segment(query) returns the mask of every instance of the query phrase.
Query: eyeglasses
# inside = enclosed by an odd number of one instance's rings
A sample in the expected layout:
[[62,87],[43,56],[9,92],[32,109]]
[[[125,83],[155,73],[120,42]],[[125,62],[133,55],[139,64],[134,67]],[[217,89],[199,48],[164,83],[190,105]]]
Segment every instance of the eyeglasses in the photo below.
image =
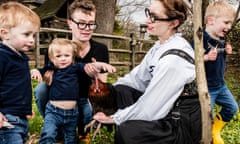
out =
[[150,19],[152,23],[155,23],[157,21],[170,21],[176,19],[176,17],[170,18],[159,18],[152,13],[150,11],[148,8],[145,8],[145,13],[146,17]]
[[96,23],[92,24],[90,23],[86,23],[78,22],[71,18],[71,21],[75,23],[81,31],[82,30],[83,30],[87,28],[87,27],[91,30],[95,30],[97,28],[97,24]]

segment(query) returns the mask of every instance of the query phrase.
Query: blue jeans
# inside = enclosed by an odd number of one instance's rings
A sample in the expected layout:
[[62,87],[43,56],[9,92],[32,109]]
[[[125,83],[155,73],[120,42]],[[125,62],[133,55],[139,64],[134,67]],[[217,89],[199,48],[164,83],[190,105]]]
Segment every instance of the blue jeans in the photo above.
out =
[[14,128],[10,129],[6,128],[0,128],[0,144],[24,144],[26,142],[28,135],[28,123],[27,119],[23,118],[21,118],[17,116],[6,114],[5,116],[12,125],[14,125]]
[[[92,108],[88,100],[88,98],[79,98],[78,104],[79,110],[78,128],[78,134],[83,135],[87,134],[84,132],[84,128],[86,124],[87,125],[90,122],[92,121]],[[89,131],[90,130],[86,131],[89,132]]]
[[34,93],[35,101],[39,112],[42,116],[44,119],[45,113],[45,108],[47,103],[49,99],[48,92],[48,87],[46,83],[44,82],[39,83],[36,87],[35,86]]
[[222,107],[220,113],[222,117],[222,120],[226,122],[229,122],[237,112],[239,107],[238,106],[238,105],[232,94],[225,84],[224,85],[220,85],[215,87],[208,87],[209,92],[211,96],[211,101],[212,111],[214,108],[215,102],[218,106],[219,105]]
[[[84,128],[85,125],[89,123],[92,119],[92,109],[87,98],[79,98],[78,105],[79,111],[78,128],[78,133],[82,135],[85,135]],[[45,107],[49,99],[48,94],[48,87],[45,82],[42,82],[37,85],[34,91],[34,95],[36,103],[37,106],[40,114],[44,117],[45,113]]]
[[77,144],[76,131],[78,116],[78,107],[74,108],[75,109],[66,110],[56,107],[48,102],[46,106],[45,116],[44,121],[44,125],[42,130],[40,139],[39,144],[52,144],[58,141],[56,139],[58,133],[57,133],[59,129],[61,129],[64,135],[64,143],[69,144]]

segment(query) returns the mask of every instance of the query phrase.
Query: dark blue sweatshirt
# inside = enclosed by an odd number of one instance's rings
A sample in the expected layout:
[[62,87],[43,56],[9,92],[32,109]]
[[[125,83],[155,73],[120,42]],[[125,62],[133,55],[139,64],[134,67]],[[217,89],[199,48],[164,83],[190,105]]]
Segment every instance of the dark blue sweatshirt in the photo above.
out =
[[32,113],[32,91],[31,82],[30,71],[28,63],[29,58],[23,53],[21,53],[21,56],[19,55],[8,47],[6,45],[0,44],[0,112],[4,114],[10,114],[18,116],[23,117]]
[[[216,47],[218,52],[217,59],[214,61],[206,61],[205,64],[206,77],[207,79],[208,87],[213,87],[221,85],[225,83],[224,78],[224,74],[226,66],[226,60],[225,45],[225,41],[223,37],[220,41],[214,39],[204,30],[203,36],[205,53],[206,55],[211,49]],[[192,46],[194,47],[193,43],[192,41]]]
[[78,76],[83,74],[84,73],[84,68],[85,64],[81,63],[77,63],[71,65],[66,68],[60,69],[52,68],[54,71],[52,83],[49,90],[49,99],[51,100],[55,100],[59,101],[64,100],[77,100],[79,96],[79,81]]

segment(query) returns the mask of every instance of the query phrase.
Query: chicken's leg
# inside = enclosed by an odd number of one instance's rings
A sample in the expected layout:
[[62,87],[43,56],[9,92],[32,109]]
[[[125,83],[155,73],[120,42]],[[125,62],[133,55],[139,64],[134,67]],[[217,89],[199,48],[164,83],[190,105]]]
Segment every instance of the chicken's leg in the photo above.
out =
[[[90,129],[91,134],[93,131],[93,127],[95,126],[96,122],[96,120],[93,120],[85,126],[84,131],[86,132],[89,127]],[[94,139],[98,133],[100,134],[101,123],[99,123],[98,122],[97,127],[92,136],[92,139]]]

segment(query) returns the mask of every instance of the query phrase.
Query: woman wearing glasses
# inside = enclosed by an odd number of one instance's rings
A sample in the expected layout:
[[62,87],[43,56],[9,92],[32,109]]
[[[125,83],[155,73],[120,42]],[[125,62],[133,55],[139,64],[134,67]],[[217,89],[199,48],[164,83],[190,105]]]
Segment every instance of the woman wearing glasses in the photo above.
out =
[[[149,34],[159,37],[158,40],[145,56],[141,63],[137,66],[129,73],[117,81],[114,85],[115,94],[119,108],[115,114],[108,116],[101,112],[94,115],[94,119],[102,123],[115,123],[117,126],[115,138],[115,143],[120,144],[195,144],[200,142],[201,136],[201,119],[200,104],[197,96],[197,92],[192,89],[188,83],[192,83],[195,78],[194,51],[190,45],[177,31],[178,27],[183,24],[187,17],[187,9],[182,0],[153,0],[151,6],[145,10]],[[187,92],[187,87],[190,88]]]
[[[80,42],[81,48],[75,61],[85,63],[92,62],[92,57],[97,61],[102,62],[109,63],[109,55],[108,50],[106,46],[91,39],[94,31],[97,27],[96,20],[96,10],[95,6],[91,1],[87,0],[76,0],[68,7],[68,18],[67,22],[72,32],[72,40]],[[79,113],[78,132],[80,141],[84,142],[89,143],[90,139],[88,132],[84,132],[84,126],[89,123],[92,119],[92,109],[90,106],[88,99],[88,90],[91,83],[91,78],[87,74],[79,76],[80,89],[79,94],[79,99],[78,103]],[[44,118],[45,107],[48,100],[47,91],[47,87],[45,83],[40,83],[35,89],[34,93],[39,112]],[[107,79],[107,73],[102,73],[98,75],[98,78],[105,82]],[[47,64],[49,60],[46,58],[45,63]],[[36,72],[34,69],[32,72]],[[47,58],[49,56],[44,56]]]

